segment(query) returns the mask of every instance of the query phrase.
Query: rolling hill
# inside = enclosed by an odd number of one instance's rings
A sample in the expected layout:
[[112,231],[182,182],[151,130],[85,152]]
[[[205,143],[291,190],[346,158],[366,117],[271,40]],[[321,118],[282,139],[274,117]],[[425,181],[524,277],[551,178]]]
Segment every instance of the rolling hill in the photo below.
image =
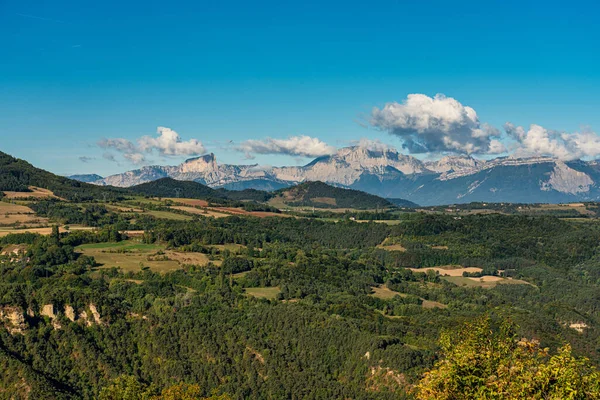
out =
[[225,192],[213,189],[205,185],[191,181],[179,181],[168,177],[130,187],[129,190],[134,193],[155,197],[178,197],[207,200],[220,203],[227,201],[227,196]]
[[37,168],[25,161],[11,156],[0,151],[0,192],[9,191],[26,193],[31,191],[30,187],[34,186],[52,191],[56,196],[70,200],[77,201],[87,201],[106,197],[115,199],[121,197],[128,192],[126,189],[119,188],[98,186],[59,176],[47,171]]
[[393,207],[394,205],[386,199],[360,191],[332,186],[317,180],[316,182],[306,182],[289,188],[281,189],[275,192],[274,199],[277,199],[290,206],[312,206],[322,208],[340,208],[371,209]]

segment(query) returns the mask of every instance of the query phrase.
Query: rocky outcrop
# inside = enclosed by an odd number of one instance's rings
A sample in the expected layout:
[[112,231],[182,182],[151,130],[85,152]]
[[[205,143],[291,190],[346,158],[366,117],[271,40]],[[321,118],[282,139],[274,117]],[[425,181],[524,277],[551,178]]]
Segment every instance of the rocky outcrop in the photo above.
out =
[[23,334],[26,329],[27,329],[27,325],[24,312],[22,308],[14,306],[0,306],[0,325],[4,326],[11,334]]
[[95,305],[90,303],[89,306],[89,308],[93,316],[94,322],[99,325],[103,325],[103,321],[102,321],[99,313]]
[[55,329],[61,329],[62,327],[58,319],[58,317],[55,311],[54,306],[53,304],[45,304],[40,311],[40,315],[43,316],[47,317],[50,319],[52,324]]
[[561,161],[557,161],[549,179],[541,184],[542,190],[555,190],[563,193],[567,193],[575,195],[581,193],[589,192],[590,188],[594,183],[590,176],[583,172],[578,171],[570,167]]
[[76,317],[75,311],[73,307],[69,305],[65,305],[64,311],[65,313],[66,318],[75,323]]
[[78,313],[72,305],[65,305],[63,312],[58,311],[54,304],[49,304],[43,305],[37,314],[30,306],[27,310],[27,316],[22,308],[15,306],[0,306],[0,327],[4,326],[11,334],[22,334],[28,327],[27,317],[29,318],[44,317],[48,318],[55,329],[62,329],[61,318],[65,318],[72,322],[82,323],[89,327],[93,325],[106,325],[106,322],[102,320],[101,316],[96,306],[91,302],[86,309]]

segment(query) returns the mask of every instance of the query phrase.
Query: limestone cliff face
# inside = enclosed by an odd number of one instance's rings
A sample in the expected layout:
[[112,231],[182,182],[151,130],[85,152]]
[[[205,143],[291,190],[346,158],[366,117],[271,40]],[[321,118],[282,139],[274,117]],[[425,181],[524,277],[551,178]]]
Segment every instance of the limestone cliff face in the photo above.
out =
[[256,165],[237,165],[219,164],[213,153],[188,160],[177,166],[150,166],[105,178],[94,183],[126,187],[166,177],[182,180],[195,181],[212,187],[253,188],[280,188],[308,181],[319,181],[360,190],[383,197],[407,199],[422,205],[465,203],[473,201],[504,202],[548,202],[593,201],[600,200],[600,163],[596,161],[579,161],[565,162],[547,157],[500,157],[488,160],[477,159],[469,156],[446,156],[436,161],[423,161],[385,146],[375,149],[364,146],[354,146],[340,149],[335,153],[317,158],[304,166],[263,167]]
[[575,194],[589,192],[590,188],[594,183],[591,177],[585,173],[571,168],[561,161],[557,161],[549,179],[546,181],[541,183],[542,190],[555,190],[564,193]]

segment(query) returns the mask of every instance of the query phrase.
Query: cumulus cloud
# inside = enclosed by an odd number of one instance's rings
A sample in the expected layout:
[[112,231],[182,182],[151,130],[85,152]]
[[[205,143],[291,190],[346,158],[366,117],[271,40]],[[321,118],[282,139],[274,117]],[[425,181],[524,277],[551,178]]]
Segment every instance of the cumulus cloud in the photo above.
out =
[[487,124],[480,122],[476,112],[473,108],[465,106],[455,99],[439,94],[433,97],[422,94],[410,94],[404,101],[387,103],[383,108],[373,108],[370,118],[370,125],[398,137],[403,141],[403,147],[412,153],[441,152],[450,152],[470,154],[483,154],[500,150],[498,141],[491,143],[493,139],[501,136],[499,130]]
[[79,159],[81,162],[86,163],[95,159],[94,157],[82,156],[80,156]]
[[600,156],[600,136],[593,132],[588,131],[569,133],[550,130],[536,124],[531,124],[528,130],[520,126],[507,122],[504,126],[505,131],[509,137],[516,142],[515,149],[515,156],[547,156],[557,158],[563,160],[571,160],[581,158],[594,158]]
[[[196,156],[204,153],[206,149],[201,142],[196,139],[191,139],[187,141],[183,141],[178,133],[169,128],[163,127],[157,127],[157,137],[147,136],[143,136],[137,139],[135,143],[129,140],[122,138],[104,138],[97,143],[99,147],[108,150],[116,151],[122,153],[125,159],[135,164],[142,164],[147,161],[144,155],[156,152],[162,156]],[[111,161],[115,161],[114,155],[106,152],[103,157]]]
[[141,151],[150,152],[153,150],[157,150],[159,154],[168,156],[191,155],[198,155],[204,153],[205,149],[201,142],[195,139],[191,139],[187,141],[182,141],[178,133],[169,128],[163,127],[158,127],[157,130],[158,137],[142,136],[138,141],[138,147]]
[[310,157],[316,157],[331,154],[336,151],[335,147],[331,146],[317,138],[303,135],[299,136],[293,136],[286,139],[281,139],[267,138],[263,140],[247,140],[234,147],[236,150],[245,153],[247,158],[252,159],[255,154],[281,154],[293,156]]

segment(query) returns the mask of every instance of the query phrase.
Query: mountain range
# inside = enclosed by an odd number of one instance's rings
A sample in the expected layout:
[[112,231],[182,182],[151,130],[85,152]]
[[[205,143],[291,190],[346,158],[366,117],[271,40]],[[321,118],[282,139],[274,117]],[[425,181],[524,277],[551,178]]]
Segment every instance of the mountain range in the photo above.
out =
[[218,163],[213,153],[186,160],[177,166],[149,166],[96,180],[83,176],[72,177],[99,185],[128,187],[167,177],[185,181],[195,181],[214,188],[275,190],[307,181],[320,181],[341,187],[355,189],[386,198],[403,198],[422,205],[468,203],[473,201],[527,203],[552,203],[578,201],[595,201],[600,199],[600,164],[596,161],[563,161],[546,157],[517,158],[504,157],[488,160],[475,159],[469,156],[447,156],[435,161],[423,161],[409,155],[405,155],[392,148],[371,149],[361,146],[341,148],[335,154],[319,157],[304,166],[264,167],[257,165],[234,165]]

